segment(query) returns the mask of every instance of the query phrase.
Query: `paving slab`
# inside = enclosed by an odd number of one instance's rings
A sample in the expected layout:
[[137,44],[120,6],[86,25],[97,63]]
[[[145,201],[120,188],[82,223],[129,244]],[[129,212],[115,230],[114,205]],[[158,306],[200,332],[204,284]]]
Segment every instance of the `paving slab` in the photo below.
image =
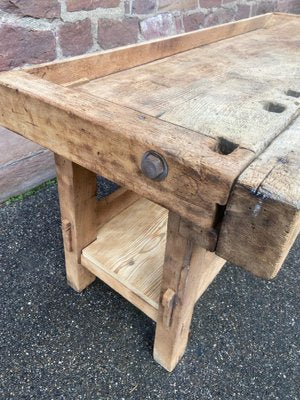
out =
[[230,264],[225,267],[197,304],[192,325],[190,340],[186,355],[171,375],[152,360],[152,348],[155,326],[153,322],[103,283],[98,280],[81,294],[75,292],[65,283],[63,248],[56,186],[52,185],[23,201],[0,207],[0,269],[1,321],[0,342],[1,352],[0,375],[0,399],[11,400],[27,399],[90,400],[150,399],[227,400],[232,399],[299,400],[299,306],[300,302],[299,289],[300,240],[296,242],[277,278],[272,281],[263,281]]
[[53,153],[48,150],[25,138],[0,126],[0,204],[12,196],[18,195],[39,185],[55,176],[55,170]]

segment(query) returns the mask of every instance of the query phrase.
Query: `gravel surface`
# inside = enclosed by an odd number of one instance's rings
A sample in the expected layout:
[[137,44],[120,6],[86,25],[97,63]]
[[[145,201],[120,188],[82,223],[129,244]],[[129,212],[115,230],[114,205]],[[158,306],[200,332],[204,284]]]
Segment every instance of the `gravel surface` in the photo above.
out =
[[155,324],[133,306],[98,280],[80,295],[66,285],[64,273],[64,261],[56,186],[50,186],[23,201],[0,208],[1,234],[0,252],[1,266],[0,292],[1,296],[1,332],[0,399],[71,399],[104,399],[159,399],[164,400],[173,399],[204,400],[209,399],[278,400],[299,399],[299,360],[297,354],[299,347],[299,327],[297,317],[299,310],[299,266],[300,240],[295,244],[277,278],[270,282],[263,281],[232,265],[227,265],[196,305],[188,349],[182,361],[171,375],[152,360],[152,347]]

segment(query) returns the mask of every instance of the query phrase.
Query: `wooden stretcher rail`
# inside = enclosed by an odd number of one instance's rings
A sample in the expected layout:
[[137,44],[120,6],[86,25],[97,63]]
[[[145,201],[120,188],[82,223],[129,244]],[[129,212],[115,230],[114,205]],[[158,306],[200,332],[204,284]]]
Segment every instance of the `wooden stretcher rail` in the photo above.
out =
[[[157,320],[161,290],[166,242],[168,211],[162,207],[145,199],[139,198],[132,204],[104,224],[98,231],[96,240],[83,249],[81,257],[81,264],[91,272],[107,284],[155,321]],[[211,263],[210,274],[206,275],[203,284],[199,286],[198,299],[206,289],[225,263],[224,259],[216,258],[213,253],[207,255],[207,264]],[[117,201],[122,204],[119,197]]]

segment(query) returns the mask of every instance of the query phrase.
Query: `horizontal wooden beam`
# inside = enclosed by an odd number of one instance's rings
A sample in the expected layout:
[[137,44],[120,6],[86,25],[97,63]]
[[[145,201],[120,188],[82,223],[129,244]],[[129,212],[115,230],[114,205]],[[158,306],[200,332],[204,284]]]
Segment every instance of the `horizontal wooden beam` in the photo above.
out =
[[114,192],[107,196],[97,201],[96,206],[97,230],[98,230],[105,224],[117,215],[123,211],[135,202],[141,198],[134,192],[128,190],[124,188],[119,188]]
[[[211,227],[214,222],[217,204],[226,204],[233,182],[254,156],[253,152],[240,148],[228,155],[220,154],[217,149],[216,140],[192,131],[95,97],[91,95],[57,85],[21,71],[15,71],[0,74],[0,124],[15,131],[66,158],[131,190],[158,203],[203,227]],[[151,149],[161,154],[166,159],[169,169],[167,178],[160,182],[147,178],[141,173],[140,164],[144,153]]]
[[272,142],[270,146],[243,172],[233,190],[227,206],[217,245],[216,254],[248,270],[254,274],[267,279],[274,278],[279,270],[300,229],[300,116],[294,123]]
[[228,23],[221,25],[165,38],[158,39],[144,43],[127,46],[94,54],[74,57],[66,60],[44,64],[36,67],[29,67],[27,71],[44,79],[60,84],[77,84],[137,66],[182,52],[201,46],[249,32],[263,27],[273,14],[269,13],[251,18]]

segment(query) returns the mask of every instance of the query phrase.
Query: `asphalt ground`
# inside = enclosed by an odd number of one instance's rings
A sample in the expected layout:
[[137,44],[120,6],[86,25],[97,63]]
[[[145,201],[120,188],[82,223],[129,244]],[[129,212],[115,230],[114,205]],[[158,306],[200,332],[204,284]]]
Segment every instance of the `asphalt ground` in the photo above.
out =
[[115,292],[98,280],[79,295],[66,285],[64,271],[64,260],[56,186],[52,185],[21,201],[0,208],[1,236],[0,250],[1,270],[0,290],[1,300],[1,330],[0,399],[71,399],[119,399],[187,399],[191,400],[222,399],[296,400],[300,398],[299,377],[299,276],[300,240],[296,242],[277,278],[272,281],[263,281],[228,263],[213,283],[198,302],[195,310],[188,349],[183,359],[171,375],[152,360],[152,349],[155,326],[153,322]]

